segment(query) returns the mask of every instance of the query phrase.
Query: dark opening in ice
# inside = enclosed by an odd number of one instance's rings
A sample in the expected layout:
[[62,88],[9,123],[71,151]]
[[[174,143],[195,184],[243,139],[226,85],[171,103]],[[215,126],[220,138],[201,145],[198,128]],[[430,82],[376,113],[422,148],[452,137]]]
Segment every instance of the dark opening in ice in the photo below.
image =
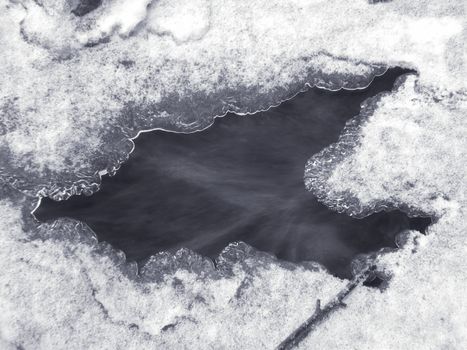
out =
[[102,4],[102,0],[80,0],[76,7],[72,10],[73,14],[80,17],[83,16],[96,9]]
[[102,190],[90,197],[77,196],[61,203],[45,199],[34,215],[42,221],[60,217],[71,217],[86,222],[99,237],[125,252],[128,259],[140,261],[157,252],[185,247],[214,258],[228,243],[241,240],[260,250],[275,254],[279,258],[295,262],[306,260],[318,261],[339,277],[350,277],[350,262],[356,255],[377,250],[384,247],[395,247],[395,235],[406,229],[424,230],[431,220],[424,218],[411,218],[399,211],[378,213],[363,219],[357,219],[334,212],[318,202],[305,188],[303,182],[304,166],[309,157],[336,140],[346,121],[359,113],[360,103],[365,99],[385,90],[390,90],[396,78],[405,72],[400,69],[392,69],[363,90],[331,92],[314,88],[268,111],[249,116],[228,115],[216,121],[212,127],[202,132],[191,134],[156,132],[142,134],[136,141],[136,149],[115,177],[103,177]]

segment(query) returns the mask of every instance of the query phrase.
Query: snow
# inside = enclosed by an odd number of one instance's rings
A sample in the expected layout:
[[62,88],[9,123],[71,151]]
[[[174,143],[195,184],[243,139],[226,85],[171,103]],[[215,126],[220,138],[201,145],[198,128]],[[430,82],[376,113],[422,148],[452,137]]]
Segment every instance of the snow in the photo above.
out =
[[280,262],[265,254],[257,252],[244,245],[227,247],[218,262],[217,271],[210,261],[185,250],[179,251],[176,255],[162,254],[153,257],[138,275],[134,264],[126,263],[123,253],[114,250],[105,243],[98,244],[89,228],[77,222],[62,220],[50,225],[24,221],[19,207],[9,200],[1,200],[0,205],[1,220],[0,235],[0,264],[1,272],[0,307],[2,311],[0,318],[0,337],[5,344],[27,348],[101,348],[109,349],[122,348],[138,349],[169,348],[255,348],[273,348],[315,308],[316,298],[326,302],[342,288],[344,282],[326,273],[314,264],[299,266]]
[[223,115],[226,111],[251,112],[269,107],[291,96],[308,84],[336,89],[364,87],[387,66],[398,65],[417,68],[424,83],[455,87],[463,84],[461,58],[463,36],[462,5],[455,1],[438,2],[423,1],[417,7],[397,1],[372,6],[365,1],[252,1],[247,4],[236,1],[103,1],[102,6],[82,17],[73,16],[74,2],[52,1],[14,1],[0,0],[0,25],[2,55],[0,59],[0,110],[9,117],[0,120],[0,150],[8,156],[0,166],[1,178],[33,197],[38,191],[59,200],[87,188],[90,192],[100,181],[99,172],[113,172],[127,157],[133,146],[130,139],[142,130],[161,128],[166,130],[190,132],[208,127],[216,115]]
[[377,349],[464,349],[467,343],[467,333],[465,327],[467,323],[467,302],[464,289],[467,283],[467,264],[465,258],[467,252],[466,229],[466,210],[447,214],[431,228],[428,236],[412,235],[408,243],[404,248],[393,253],[382,255],[379,259],[379,269],[390,272],[391,276],[388,287],[382,292],[368,287],[357,288],[345,301],[347,307],[336,311],[324,322],[303,342],[299,348],[308,349],[312,347],[330,349]]
[[389,276],[388,286],[383,292],[365,287],[359,288],[346,299],[347,308],[336,311],[302,343],[303,350],[312,347],[331,349],[353,348],[358,349],[373,349],[376,343],[380,349],[461,349],[467,346],[467,299],[463,290],[467,284],[467,266],[465,258],[467,251],[466,191],[467,187],[467,95],[461,91],[445,91],[421,86],[415,76],[409,75],[401,79],[397,88],[391,93],[378,96],[364,105],[360,116],[350,121],[340,141],[312,157],[306,167],[304,183],[328,205],[351,215],[359,216],[390,207],[400,207],[413,214],[429,214],[438,221],[430,228],[427,236],[411,233],[405,237],[406,244],[402,249],[378,256],[376,265],[383,276]]

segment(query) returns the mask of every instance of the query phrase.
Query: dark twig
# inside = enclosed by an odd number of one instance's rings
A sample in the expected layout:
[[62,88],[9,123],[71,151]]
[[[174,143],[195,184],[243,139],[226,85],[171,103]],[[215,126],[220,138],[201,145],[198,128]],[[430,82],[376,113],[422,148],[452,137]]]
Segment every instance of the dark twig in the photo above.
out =
[[367,269],[350,281],[344,289],[331,301],[322,308],[321,307],[321,302],[318,298],[315,310],[313,314],[282,342],[279,345],[276,349],[279,350],[289,350],[295,348],[302,340],[306,338],[311,331],[318,325],[327,318],[329,314],[339,308],[347,306],[343,301],[356,287],[364,282],[368,277],[370,273]]

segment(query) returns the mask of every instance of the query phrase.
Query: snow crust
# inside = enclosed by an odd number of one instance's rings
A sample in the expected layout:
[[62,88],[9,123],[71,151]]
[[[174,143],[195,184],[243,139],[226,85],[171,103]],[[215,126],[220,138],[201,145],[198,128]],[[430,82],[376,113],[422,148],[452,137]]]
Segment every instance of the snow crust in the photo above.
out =
[[401,78],[394,92],[375,97],[364,104],[361,115],[349,122],[338,143],[313,156],[306,166],[305,181],[307,187],[329,206],[352,215],[361,216],[376,211],[398,206],[413,214],[428,214],[438,220],[430,228],[427,236],[413,233],[402,234],[398,242],[403,248],[397,251],[376,256],[376,261],[361,259],[360,269],[374,263],[378,275],[389,281],[384,292],[366,287],[359,288],[346,299],[347,308],[336,311],[300,345],[304,349],[312,347],[331,349],[353,348],[358,349],[372,349],[376,343],[380,349],[464,349],[467,345],[467,300],[464,289],[467,284],[467,266],[465,257],[467,252],[467,118],[467,96],[464,91],[449,91],[422,86],[414,75]]
[[104,0],[101,6],[81,18],[72,14],[76,1],[16,1],[0,0],[0,44],[2,48],[0,59],[0,109],[5,117],[0,119],[0,150],[7,155],[0,166],[0,177],[31,196],[41,192],[59,200],[75,193],[95,191],[99,182],[99,173],[115,171],[134,146],[129,140],[142,130],[161,128],[168,130],[189,132],[210,126],[215,115],[222,115],[227,111],[250,112],[266,108],[294,95],[308,83],[334,89],[366,86],[374,75],[384,71],[384,66],[399,65],[417,68],[425,82],[455,86],[463,83],[459,69],[464,69],[458,53],[462,50],[462,4],[456,1],[423,1],[416,6],[397,1],[371,5],[362,0],[349,2],[312,0],[276,1],[259,0],[250,2],[202,0],[192,1]]
[[273,348],[313,310],[317,299],[327,302],[343,287],[344,282],[326,273],[316,264],[298,266],[280,262],[266,254],[257,252],[245,245],[230,245],[220,256],[215,270],[211,261],[186,250],[181,250],[174,255],[160,254],[151,258],[138,274],[136,264],[127,264],[123,255],[104,243],[98,244],[91,231],[82,224],[62,219],[51,225],[24,222],[20,208],[7,199],[0,202],[1,223],[0,265],[2,273],[0,295],[0,339],[11,347],[54,349],[65,348],[133,349],[176,348]]
[[413,233],[406,236],[406,244],[404,248],[392,253],[381,255],[378,259],[379,270],[391,276],[389,284],[383,292],[367,287],[357,288],[345,301],[346,307],[331,314],[329,318],[313,331],[298,348],[303,349],[317,348],[322,349],[416,349],[424,350],[453,349],[463,349],[467,344],[467,299],[465,295],[465,287],[467,283],[467,265],[465,257],[467,253],[466,226],[466,211],[462,210],[446,215],[430,228],[428,237]]
[[439,217],[453,206],[457,207],[466,202],[467,166],[467,92],[461,90],[455,91],[423,86],[415,75],[409,75],[399,79],[397,88],[390,94],[383,94],[368,100],[363,104],[360,116],[349,121],[338,142],[312,157],[307,164],[305,174],[305,184],[311,190],[324,202],[337,210],[358,216],[390,207],[399,207],[414,213],[423,213]]
[[313,329],[302,348],[349,349],[460,349],[467,348],[466,326],[466,192],[467,184],[465,12],[461,1],[390,2],[299,0],[287,1],[194,1],[104,0],[101,6],[80,18],[72,13],[78,1],[0,1],[0,182],[0,311],[0,348],[110,348],[217,348],[268,349],[277,345],[314,312],[318,298],[323,305],[333,300],[347,284],[313,264],[288,265],[243,245],[227,247],[215,269],[210,261],[188,251],[154,256],[137,275],[136,267],[106,244],[97,244],[94,235],[82,224],[66,220],[39,225],[29,214],[35,203],[33,197],[48,195],[59,200],[76,193],[96,191],[101,173],[115,171],[134,146],[129,140],[143,130],[161,128],[172,131],[191,132],[210,126],[214,117],[230,110],[243,113],[264,109],[294,95],[307,84],[333,89],[364,87],[388,66],[414,67],[419,74],[402,78],[393,92],[366,101],[361,114],[350,122],[339,142],[311,158],[305,173],[305,185],[330,207],[357,216],[392,207],[433,216],[437,220],[426,237],[411,231],[400,237],[401,249],[360,258],[355,264],[357,272],[372,264],[388,286],[382,291],[359,285],[344,300],[348,307],[337,310]]

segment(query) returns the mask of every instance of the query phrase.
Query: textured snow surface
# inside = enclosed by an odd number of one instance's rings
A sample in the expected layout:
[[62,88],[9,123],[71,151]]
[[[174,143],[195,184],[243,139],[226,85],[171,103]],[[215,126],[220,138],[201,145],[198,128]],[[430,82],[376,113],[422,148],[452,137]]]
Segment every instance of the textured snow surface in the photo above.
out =
[[397,252],[380,256],[378,260],[380,270],[392,275],[387,288],[383,292],[365,287],[358,288],[345,300],[346,308],[337,310],[300,345],[299,349],[360,349],[418,349],[422,350],[439,349],[465,349],[467,344],[467,298],[465,294],[467,283],[467,229],[466,224],[467,216],[465,211],[455,212],[444,216],[439,222],[431,227],[428,237],[418,234],[408,235],[405,247]]
[[209,126],[215,116],[230,110],[243,113],[264,109],[294,95],[307,84],[335,89],[364,87],[387,67],[397,65],[416,69],[419,74],[402,77],[394,91],[364,102],[361,114],[349,123],[340,141],[310,159],[305,171],[305,185],[330,207],[357,217],[393,206],[433,216],[437,220],[426,237],[411,231],[400,236],[401,249],[360,259],[357,270],[370,263],[387,284],[384,290],[359,286],[345,298],[346,308],[339,308],[314,328],[301,347],[325,349],[467,349],[466,189],[467,181],[465,12],[461,1],[392,2],[299,0],[291,1],[195,1],[103,0],[100,7],[80,18],[72,13],[79,1],[0,1],[0,181],[6,184],[0,188],[0,348],[84,349],[205,348],[273,349],[314,312],[318,298],[323,306],[337,296],[347,285],[312,263],[302,265],[285,264],[241,244],[228,246],[215,265],[190,251],[156,255],[139,273],[121,254],[105,244],[98,244],[91,231],[80,223],[65,220],[40,225],[29,215],[39,194],[62,199],[73,193],[95,191],[102,173],[115,171],[134,146],[129,140],[143,130],[158,128],[189,133]]
[[379,349],[464,349],[467,345],[467,299],[465,292],[467,280],[467,95],[461,91],[454,92],[428,88],[419,85],[415,76],[406,76],[399,81],[397,89],[390,94],[384,94],[366,102],[360,116],[349,122],[338,143],[329,147],[311,158],[306,168],[305,182],[324,202],[338,210],[357,216],[389,207],[400,207],[412,213],[425,213],[439,219],[430,228],[427,236],[412,233],[402,234],[399,243],[404,249],[377,257],[378,274],[390,280],[384,291],[358,287],[345,301],[347,308],[336,311],[302,343],[301,348],[352,349],[374,349],[375,343]]
[[343,286],[344,282],[326,273],[314,264],[303,266],[280,263],[273,258],[243,245],[230,245],[219,258],[216,271],[211,261],[187,251],[180,251],[174,256],[162,254],[153,257],[137,276],[136,266],[125,262],[123,254],[115,251],[105,244],[98,245],[90,230],[78,223],[64,220],[51,225],[38,226],[22,222],[20,209],[7,200],[1,200],[0,207],[2,221],[0,225],[0,266],[2,273],[0,295],[0,336],[4,343],[30,349],[96,348],[100,349],[204,348],[272,348],[277,345],[314,310],[317,298],[327,303]]
[[168,130],[193,131],[208,127],[215,116],[230,110],[245,112],[263,109],[293,95],[308,83],[331,88],[366,86],[374,75],[383,72],[383,66],[400,65],[418,68],[424,81],[453,86],[461,85],[462,17],[463,6],[458,1],[422,2],[417,7],[399,2],[369,5],[367,1],[277,1],[261,0],[248,2],[199,0],[195,1],[104,0],[99,8],[80,18],[72,14],[76,1],[0,1],[0,76],[0,111],[8,117],[0,120],[0,151],[8,156],[0,166],[0,176],[15,187],[34,195],[39,191],[59,199],[84,189],[88,192],[95,190],[99,172],[112,171],[125,159],[133,146],[128,139],[144,129],[163,128]]
[[467,166],[467,92],[445,90],[429,86],[423,86],[414,74],[400,77],[393,92],[379,95],[364,102],[360,116],[349,121],[338,142],[325,149],[311,158],[306,166],[305,177],[305,185],[315,192],[317,196],[330,206],[353,215],[359,215],[393,206],[416,212],[439,216],[452,207],[466,202]]

